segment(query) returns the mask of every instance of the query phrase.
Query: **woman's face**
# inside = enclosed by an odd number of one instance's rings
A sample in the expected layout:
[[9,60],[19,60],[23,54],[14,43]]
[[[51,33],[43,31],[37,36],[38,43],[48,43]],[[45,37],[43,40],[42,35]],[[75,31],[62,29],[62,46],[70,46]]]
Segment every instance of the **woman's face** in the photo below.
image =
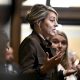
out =
[[56,48],[57,51],[65,52],[65,51],[67,48],[67,40],[62,36],[57,34],[51,39],[52,43],[52,47],[55,48]]
[[56,35],[55,34],[55,33],[57,22],[57,15],[55,13],[51,12],[49,12],[46,18],[42,21],[41,20],[40,27],[41,33],[44,37],[48,37]]
[[7,61],[13,61],[14,60],[13,53],[13,49],[10,47],[6,48],[6,50],[5,57]]

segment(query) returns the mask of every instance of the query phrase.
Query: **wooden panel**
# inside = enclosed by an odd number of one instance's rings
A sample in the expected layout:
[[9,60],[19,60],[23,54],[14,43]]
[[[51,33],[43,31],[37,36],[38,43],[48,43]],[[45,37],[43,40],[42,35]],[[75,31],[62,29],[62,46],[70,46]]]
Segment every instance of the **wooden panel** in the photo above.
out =
[[20,43],[20,32],[21,20],[20,16],[21,10],[21,6],[22,0],[16,0],[13,2],[13,6],[14,10],[11,18],[11,44],[14,50],[14,56],[17,63],[18,61],[18,50]]
[[[80,21],[80,8],[76,8],[73,7],[69,8],[55,8],[59,14],[59,19],[75,19],[73,20],[77,19],[78,20],[79,19]],[[22,7],[21,16],[24,17],[26,11],[30,9],[32,7],[28,6],[24,6]]]

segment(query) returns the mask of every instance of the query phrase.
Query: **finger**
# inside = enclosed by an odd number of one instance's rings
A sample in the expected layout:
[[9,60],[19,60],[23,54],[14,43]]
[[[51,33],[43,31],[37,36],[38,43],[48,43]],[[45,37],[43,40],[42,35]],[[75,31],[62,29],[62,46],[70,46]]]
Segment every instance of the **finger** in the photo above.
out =
[[62,53],[61,52],[59,56],[55,58],[55,60],[59,60],[62,59],[62,58],[64,54]]
[[59,52],[54,56],[54,59],[58,58],[64,55],[62,54],[64,53]]
[[46,57],[45,55],[44,61],[47,61],[49,58],[49,54],[50,53],[46,52]]
[[66,70],[66,75],[70,75],[76,73],[78,71],[74,70]]
[[56,57],[60,56],[60,52],[59,52],[54,56],[52,57],[54,58],[58,58]]

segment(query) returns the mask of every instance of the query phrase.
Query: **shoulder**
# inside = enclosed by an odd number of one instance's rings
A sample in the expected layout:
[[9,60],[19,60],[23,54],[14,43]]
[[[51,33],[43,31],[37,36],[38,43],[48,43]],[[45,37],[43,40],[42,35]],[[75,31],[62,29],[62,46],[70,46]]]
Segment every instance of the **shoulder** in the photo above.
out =
[[37,42],[36,38],[32,37],[33,36],[29,36],[27,37],[21,42],[20,46],[30,45],[31,44],[35,44]]

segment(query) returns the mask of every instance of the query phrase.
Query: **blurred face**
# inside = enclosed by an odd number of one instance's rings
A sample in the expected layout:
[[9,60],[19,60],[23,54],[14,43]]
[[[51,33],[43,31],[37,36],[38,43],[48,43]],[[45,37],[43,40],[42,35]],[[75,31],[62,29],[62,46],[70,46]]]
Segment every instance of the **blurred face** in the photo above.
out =
[[41,33],[44,37],[49,37],[54,36],[56,31],[54,30],[56,30],[57,20],[57,15],[55,13],[51,12],[49,12],[46,18],[42,21],[41,21],[40,25]]
[[13,54],[13,50],[9,45],[9,44],[8,42],[5,54],[5,59],[8,61],[13,61],[14,59]]
[[59,35],[56,35],[52,38],[51,42],[52,40],[52,46],[54,49],[55,47],[57,51],[60,51],[65,52],[65,51],[67,47],[67,42],[65,38],[63,36]]

